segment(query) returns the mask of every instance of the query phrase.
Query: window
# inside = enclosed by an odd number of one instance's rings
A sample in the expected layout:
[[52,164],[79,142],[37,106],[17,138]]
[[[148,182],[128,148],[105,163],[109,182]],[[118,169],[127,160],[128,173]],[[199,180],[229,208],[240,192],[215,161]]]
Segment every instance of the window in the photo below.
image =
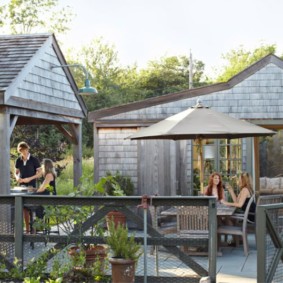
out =
[[[214,172],[219,172],[224,178],[232,176],[236,174],[242,170],[242,144],[241,139],[222,139],[216,140],[208,139],[202,141],[203,162],[204,166],[204,185],[206,185],[210,174]],[[193,174],[194,190],[199,189],[199,183],[200,161],[200,148],[199,144],[195,141],[193,141]]]

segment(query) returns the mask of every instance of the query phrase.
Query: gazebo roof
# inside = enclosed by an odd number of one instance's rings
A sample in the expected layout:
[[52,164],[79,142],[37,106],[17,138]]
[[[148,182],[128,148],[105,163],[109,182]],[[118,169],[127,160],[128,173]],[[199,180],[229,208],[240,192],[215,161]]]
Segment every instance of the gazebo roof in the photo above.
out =
[[24,67],[49,37],[51,35],[45,34],[40,35],[21,35],[23,36],[15,35],[1,35],[0,38],[0,90],[5,90],[12,82]]
[[[62,132],[65,136],[74,146],[73,158],[74,160],[74,184],[78,185],[82,170],[82,166],[81,162],[82,156],[82,119],[86,117],[87,111],[83,98],[78,93],[78,88],[72,75],[68,67],[61,68],[62,65],[68,65],[54,35],[52,34],[30,34],[26,35],[0,35],[0,130],[2,142],[0,148],[0,192],[4,193],[9,191],[10,181],[10,155],[9,151],[11,134],[16,125],[38,125],[49,124],[53,125]],[[55,64],[59,68],[52,68]]]
[[[87,110],[84,101],[78,94],[78,88],[70,71],[69,68],[61,68],[51,69],[51,65],[66,65],[67,63],[53,34],[30,34],[26,35],[4,35],[0,36],[0,107],[4,106],[22,108],[26,110],[44,112],[49,114],[62,115],[83,119],[87,114]],[[29,112],[29,115],[23,115],[35,118],[35,115]],[[39,117],[44,119],[43,115],[36,115],[38,119]],[[50,120],[57,120],[53,118]]]

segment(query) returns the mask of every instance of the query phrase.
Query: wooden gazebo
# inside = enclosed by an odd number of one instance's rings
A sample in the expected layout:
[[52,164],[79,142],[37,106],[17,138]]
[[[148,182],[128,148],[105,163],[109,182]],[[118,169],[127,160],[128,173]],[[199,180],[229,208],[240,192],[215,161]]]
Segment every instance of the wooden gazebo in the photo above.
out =
[[69,68],[59,68],[51,69],[51,65],[66,65],[67,63],[53,34],[35,34],[31,35],[4,35],[0,36],[0,134],[1,138],[0,149],[0,193],[5,194],[9,192],[10,186],[10,138],[14,128],[17,125],[39,125],[48,124],[56,126],[68,139],[74,146],[73,154],[74,168],[74,185],[77,185],[82,172],[82,119],[87,115],[87,110],[83,100],[77,93],[78,89],[73,77],[70,72]]

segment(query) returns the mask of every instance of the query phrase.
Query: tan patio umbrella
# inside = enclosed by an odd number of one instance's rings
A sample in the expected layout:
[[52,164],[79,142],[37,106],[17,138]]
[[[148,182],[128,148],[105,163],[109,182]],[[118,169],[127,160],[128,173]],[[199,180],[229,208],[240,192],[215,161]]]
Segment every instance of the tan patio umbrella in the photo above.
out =
[[204,106],[198,101],[197,105],[163,120],[146,128],[142,129],[135,134],[130,136],[129,139],[133,140],[144,139],[167,139],[176,140],[193,139],[197,141],[200,149],[199,154],[201,171],[200,169],[200,176],[201,192],[203,192],[203,176],[204,170],[203,165],[202,142],[203,139],[217,139],[224,138],[229,139],[249,137],[266,136],[275,134],[275,132],[242,120],[237,119],[220,112],[215,111],[209,108]]

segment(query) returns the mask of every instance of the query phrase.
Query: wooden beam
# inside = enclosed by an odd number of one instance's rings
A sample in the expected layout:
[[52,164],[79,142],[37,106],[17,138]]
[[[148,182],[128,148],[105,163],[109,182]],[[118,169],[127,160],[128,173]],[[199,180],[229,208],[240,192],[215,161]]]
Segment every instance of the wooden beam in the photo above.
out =
[[11,137],[13,130],[17,122],[18,118],[18,116],[11,116],[10,114],[10,121],[9,134],[9,138]]
[[74,134],[73,128],[71,127],[70,126],[71,132],[66,129],[62,124],[55,124],[55,125],[62,134],[67,138],[69,142],[73,144],[77,144],[78,142],[77,138]]

